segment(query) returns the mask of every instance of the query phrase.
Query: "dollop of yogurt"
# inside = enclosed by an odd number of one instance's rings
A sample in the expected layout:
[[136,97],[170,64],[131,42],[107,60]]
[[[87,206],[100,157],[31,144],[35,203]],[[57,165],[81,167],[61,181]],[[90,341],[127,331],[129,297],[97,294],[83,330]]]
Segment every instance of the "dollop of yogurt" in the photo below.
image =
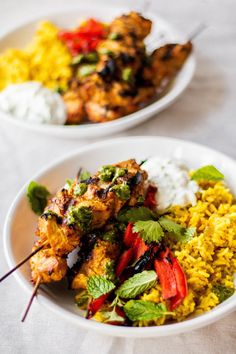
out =
[[199,186],[196,182],[191,180],[189,176],[188,170],[181,162],[173,160],[156,157],[150,157],[141,167],[146,170],[148,174],[148,179],[149,183],[154,184],[157,188],[156,198],[157,202],[157,210],[162,212],[175,205],[185,206],[188,205],[196,205],[196,197],[195,193],[199,190]]
[[0,110],[8,114],[15,119],[34,124],[52,124],[63,125],[66,121],[67,116],[66,111],[66,107],[63,100],[59,94],[48,89],[38,82],[32,82],[34,81],[11,85],[0,93]]

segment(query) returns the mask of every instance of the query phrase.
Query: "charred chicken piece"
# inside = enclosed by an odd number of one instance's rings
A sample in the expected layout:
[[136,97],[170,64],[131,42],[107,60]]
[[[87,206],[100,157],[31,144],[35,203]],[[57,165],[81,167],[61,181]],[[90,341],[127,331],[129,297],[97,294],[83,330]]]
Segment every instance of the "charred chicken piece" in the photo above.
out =
[[85,114],[84,109],[84,105],[83,101],[80,96],[78,91],[72,90],[70,90],[64,94],[63,97],[64,102],[66,106],[67,112],[67,124],[78,124],[82,121]]
[[182,67],[192,50],[192,42],[188,42],[184,44],[167,44],[162,47],[155,50],[152,54],[150,60],[150,66],[144,69],[144,75],[145,79],[152,80],[153,84],[159,91],[163,91],[178,73]]

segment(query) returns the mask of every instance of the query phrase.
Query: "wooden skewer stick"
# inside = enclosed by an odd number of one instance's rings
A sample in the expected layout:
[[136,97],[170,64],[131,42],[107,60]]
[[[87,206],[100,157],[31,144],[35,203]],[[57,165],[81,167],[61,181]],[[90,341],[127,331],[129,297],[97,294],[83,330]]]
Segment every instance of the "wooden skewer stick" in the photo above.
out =
[[26,262],[33,256],[41,250],[48,242],[49,241],[45,241],[43,244],[38,247],[31,253],[19,263],[13,268],[0,278],[0,282],[1,282],[14,272],[14,271],[20,267]]
[[189,36],[188,39],[188,41],[191,41],[196,38],[199,34],[207,28],[207,25],[204,23],[200,23],[192,32]]
[[36,282],[31,296],[24,313],[22,318],[21,321],[22,322],[24,322],[30,309],[34,299],[37,294],[38,289],[40,285],[41,278],[39,276]]

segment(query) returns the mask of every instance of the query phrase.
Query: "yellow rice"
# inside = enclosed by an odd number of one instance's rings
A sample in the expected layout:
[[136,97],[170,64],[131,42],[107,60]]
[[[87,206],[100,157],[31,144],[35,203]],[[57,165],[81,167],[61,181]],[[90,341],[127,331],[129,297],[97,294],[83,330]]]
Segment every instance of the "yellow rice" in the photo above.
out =
[[[219,303],[219,299],[212,289],[215,284],[219,284],[233,288],[234,286],[234,274],[236,271],[236,205],[233,197],[228,188],[222,182],[214,183],[202,184],[202,191],[197,194],[197,205],[190,207],[181,207],[177,206],[172,208],[170,216],[172,219],[186,227],[196,227],[196,234],[190,242],[184,244],[170,240],[170,247],[182,266],[187,278],[188,288],[188,294],[181,305],[175,311],[174,316],[170,316],[153,321],[142,321],[135,324],[140,326],[155,325],[163,324],[170,320],[181,321],[190,315],[200,314],[213,308]],[[160,284],[141,296],[143,300],[166,303],[162,300]]]
[[45,86],[51,89],[55,89],[59,87],[63,89],[67,89],[67,81],[71,78],[72,74],[70,65],[71,61],[71,55],[66,47],[58,38],[58,28],[53,24],[49,22],[42,22],[39,25],[32,42],[24,49],[7,49],[0,57],[0,90],[2,90],[11,84],[18,83],[22,83],[28,81],[36,81],[40,82]]

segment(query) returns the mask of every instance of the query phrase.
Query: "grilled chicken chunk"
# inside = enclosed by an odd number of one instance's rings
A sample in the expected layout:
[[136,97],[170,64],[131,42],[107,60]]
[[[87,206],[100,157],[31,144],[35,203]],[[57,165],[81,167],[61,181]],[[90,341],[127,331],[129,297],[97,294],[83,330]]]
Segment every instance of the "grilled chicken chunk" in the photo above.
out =
[[39,240],[36,246],[48,241],[44,248],[31,258],[32,278],[35,281],[39,275],[41,282],[57,281],[63,278],[66,272],[67,267],[65,258],[74,248],[80,244],[81,237],[94,230],[102,228],[107,224],[108,220],[114,217],[125,204],[130,205],[136,205],[140,196],[144,198],[144,185],[147,178],[146,172],[142,170],[135,160],[130,159],[117,164],[106,166],[92,177],[86,180],[81,182],[85,188],[84,194],[78,196],[76,191],[80,185],[76,179],[72,184],[68,190],[64,188],[57,193],[55,197],[51,199],[43,214],[39,219],[37,233]]

